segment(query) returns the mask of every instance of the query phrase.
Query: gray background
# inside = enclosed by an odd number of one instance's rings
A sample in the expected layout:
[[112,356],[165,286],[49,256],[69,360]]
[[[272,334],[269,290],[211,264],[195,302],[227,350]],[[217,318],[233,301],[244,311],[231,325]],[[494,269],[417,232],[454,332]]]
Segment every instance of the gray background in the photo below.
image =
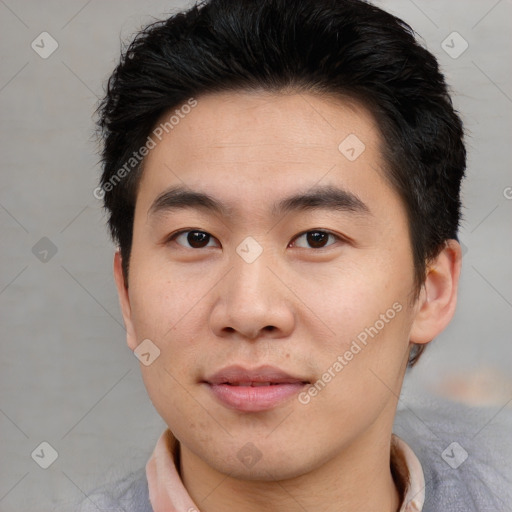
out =
[[[5,512],[67,510],[100,482],[144,465],[164,425],[149,401],[139,374],[138,362],[126,345],[112,273],[113,246],[109,240],[100,203],[92,196],[99,174],[92,116],[104,83],[118,59],[120,43],[142,25],[191,3],[166,1],[0,0],[1,66],[0,70],[1,156],[0,223],[1,234],[0,279],[1,353],[0,386],[0,511]],[[402,403],[414,408],[424,392],[437,392],[471,404],[486,404],[495,415],[512,400],[511,360],[512,276],[511,268],[512,146],[510,138],[512,121],[511,46],[512,1],[508,0],[450,1],[394,0],[375,3],[409,21],[442,64],[468,132],[468,176],[463,189],[465,208],[461,239],[465,247],[458,308],[451,326],[430,345],[421,362],[406,379]],[[42,31],[50,33],[60,46],[51,56],[44,60],[30,46]],[[45,471],[30,456],[43,440],[58,451],[58,459]],[[452,58],[440,45],[455,30],[470,44],[459,58]],[[50,245],[40,238],[49,238],[58,252],[39,253]],[[462,41],[448,39],[455,52]]]

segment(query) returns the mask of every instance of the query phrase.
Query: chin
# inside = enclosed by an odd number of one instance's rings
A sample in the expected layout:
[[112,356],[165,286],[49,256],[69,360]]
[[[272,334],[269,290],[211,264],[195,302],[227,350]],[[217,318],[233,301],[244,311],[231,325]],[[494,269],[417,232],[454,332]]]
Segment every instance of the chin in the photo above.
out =
[[263,437],[260,439],[255,437],[253,443],[244,436],[243,440],[239,438],[222,447],[216,447],[214,455],[210,451],[196,452],[210,466],[222,473],[236,479],[254,481],[272,481],[296,478],[307,473],[317,466],[321,465],[323,459],[316,454],[310,456],[303,448],[304,444],[299,442],[295,443],[288,442],[284,439],[280,439],[278,444],[271,442]]
[[228,475],[232,478],[241,480],[269,482],[287,480],[295,478],[308,473],[311,469],[311,464],[307,464],[303,459],[299,462],[294,463],[290,461],[283,463],[283,459],[277,460],[269,460],[263,456],[259,461],[252,466],[242,464],[237,461],[231,464],[224,464],[216,469],[221,472]]

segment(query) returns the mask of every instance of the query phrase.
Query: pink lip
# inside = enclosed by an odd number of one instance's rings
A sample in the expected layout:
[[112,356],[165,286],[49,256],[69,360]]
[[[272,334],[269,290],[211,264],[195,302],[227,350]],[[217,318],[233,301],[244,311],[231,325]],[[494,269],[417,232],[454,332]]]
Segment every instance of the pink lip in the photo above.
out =
[[[229,366],[209,377],[204,381],[217,399],[227,407],[245,412],[256,412],[271,409],[297,393],[309,382],[304,379],[292,376],[275,367],[263,366],[251,370],[238,366]],[[268,383],[271,385],[260,385]]]

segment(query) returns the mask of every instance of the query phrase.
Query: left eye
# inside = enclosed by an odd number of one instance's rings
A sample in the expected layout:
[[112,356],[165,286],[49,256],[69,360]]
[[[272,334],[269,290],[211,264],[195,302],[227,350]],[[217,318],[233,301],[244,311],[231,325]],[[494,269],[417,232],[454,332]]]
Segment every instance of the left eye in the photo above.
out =
[[[332,233],[327,231],[317,230],[311,230],[313,231],[308,231],[297,236],[294,240],[300,240],[302,237],[310,247],[316,249],[325,247],[333,244],[326,244],[330,237],[336,240],[340,240],[340,238]],[[300,245],[298,246],[300,247],[309,248]]]

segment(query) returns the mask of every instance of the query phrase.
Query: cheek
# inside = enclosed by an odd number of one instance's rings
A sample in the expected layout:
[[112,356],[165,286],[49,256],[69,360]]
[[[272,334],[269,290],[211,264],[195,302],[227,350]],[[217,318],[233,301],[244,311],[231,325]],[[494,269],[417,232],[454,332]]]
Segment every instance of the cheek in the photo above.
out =
[[377,322],[381,324],[380,316],[389,310],[388,316],[394,318],[398,305],[393,309],[394,304],[403,302],[404,292],[401,285],[397,285],[397,281],[390,279],[390,274],[362,264],[361,268],[348,273],[341,272],[332,274],[331,278],[324,280],[315,290],[305,281],[304,296],[308,298],[307,303],[314,312],[318,312],[318,317],[329,330],[329,338],[336,343],[342,342],[346,343],[353,339]]
[[325,391],[319,392],[319,405],[324,399],[326,408],[329,402],[334,409],[349,410],[353,407],[366,407],[370,410],[389,398],[390,390],[383,382],[398,392],[403,365],[406,360],[411,320],[407,302],[410,283],[409,278],[395,279],[385,264],[380,266],[362,262],[360,269],[354,269],[350,275],[339,273],[340,278],[326,281],[322,287],[322,294],[309,293],[308,297],[316,297],[311,309],[320,312],[321,324],[329,326],[329,334],[325,337],[314,337],[309,350],[310,357],[318,363],[321,383],[326,382]]
[[196,401],[190,399],[190,395],[187,389],[189,387],[183,375],[177,374],[176,369],[168,367],[167,363],[160,358],[151,365],[142,369],[142,377],[148,394],[155,409],[173,431],[179,437],[189,429],[195,418],[202,418],[203,412]]
[[[322,431],[325,437],[336,438],[342,431],[348,435],[358,432],[372,424],[384,409],[392,410],[400,393],[403,372],[407,357],[408,342],[406,336],[408,317],[405,308],[394,314],[395,310],[387,316],[388,323],[374,321],[361,329],[359,320],[350,323],[345,334],[343,331],[336,341],[325,347],[321,359],[318,350],[311,352],[319,361],[320,374],[308,392],[312,392],[310,396],[303,396],[303,403],[308,418],[312,418],[310,425]],[[330,421],[324,421],[327,415]]]
[[171,275],[165,265],[152,265],[147,261],[144,265],[133,266],[133,279],[131,285],[132,291],[131,296],[132,314],[138,334],[144,336],[161,340],[165,339],[178,328],[183,328],[185,318],[192,312],[201,295],[200,284],[185,277],[183,273],[175,272]]

